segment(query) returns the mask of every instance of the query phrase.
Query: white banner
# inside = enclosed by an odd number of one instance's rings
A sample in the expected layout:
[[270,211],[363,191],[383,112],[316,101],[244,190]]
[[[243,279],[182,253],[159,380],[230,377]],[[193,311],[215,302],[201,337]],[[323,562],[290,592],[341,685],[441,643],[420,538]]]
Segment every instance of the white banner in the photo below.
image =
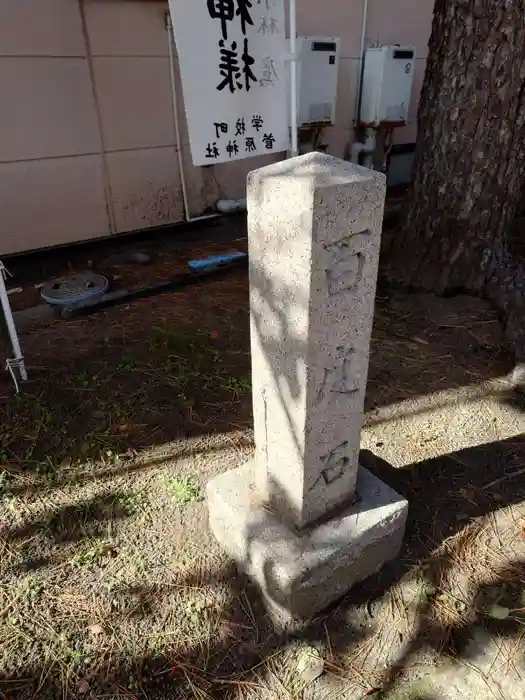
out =
[[284,0],[169,0],[181,75],[185,110],[188,126],[193,164],[199,166],[232,161],[254,156],[287,150],[289,146],[287,88],[285,55],[286,49]]

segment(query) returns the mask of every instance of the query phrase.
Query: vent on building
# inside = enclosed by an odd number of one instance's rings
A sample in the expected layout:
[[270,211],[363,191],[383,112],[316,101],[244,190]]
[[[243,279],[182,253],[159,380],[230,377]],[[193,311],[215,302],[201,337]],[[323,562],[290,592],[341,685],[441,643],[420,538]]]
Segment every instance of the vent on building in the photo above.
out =
[[311,103],[309,106],[309,123],[329,122],[328,123],[332,122],[332,103]]

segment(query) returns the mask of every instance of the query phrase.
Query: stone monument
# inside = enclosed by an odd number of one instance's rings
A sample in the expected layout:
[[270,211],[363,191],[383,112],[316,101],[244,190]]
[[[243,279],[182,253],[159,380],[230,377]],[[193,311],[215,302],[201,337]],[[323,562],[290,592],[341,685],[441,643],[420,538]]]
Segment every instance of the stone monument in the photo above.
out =
[[248,208],[252,373],[256,452],[253,461],[215,478],[207,485],[210,527],[226,552],[256,581],[270,606],[286,617],[308,617],[345,593],[353,584],[367,577],[400,552],[408,507],[406,501],[358,464],[386,184],[384,175],[320,153],[312,153],[262,168],[248,175]]

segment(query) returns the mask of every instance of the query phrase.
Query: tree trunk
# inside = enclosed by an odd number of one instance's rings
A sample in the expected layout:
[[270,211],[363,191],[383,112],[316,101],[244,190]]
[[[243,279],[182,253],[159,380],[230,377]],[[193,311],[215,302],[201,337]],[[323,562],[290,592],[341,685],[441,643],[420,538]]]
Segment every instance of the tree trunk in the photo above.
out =
[[509,317],[509,335],[516,348],[522,344],[521,315],[524,287],[523,266],[511,257],[509,233],[522,197],[525,180],[525,0],[436,0],[429,53],[418,118],[419,131],[414,168],[414,178],[403,228],[386,252],[389,278],[402,284],[439,293],[474,292],[491,296]]

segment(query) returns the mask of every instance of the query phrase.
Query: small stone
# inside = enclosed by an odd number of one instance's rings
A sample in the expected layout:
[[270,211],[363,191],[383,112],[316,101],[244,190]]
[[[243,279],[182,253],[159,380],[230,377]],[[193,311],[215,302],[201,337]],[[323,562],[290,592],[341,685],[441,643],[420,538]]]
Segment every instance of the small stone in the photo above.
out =
[[151,262],[151,257],[148,255],[140,251],[134,251],[131,256],[132,261],[141,264],[147,264]]
[[87,680],[83,679],[82,679],[78,681],[77,685],[77,689],[78,693],[83,695],[89,692],[90,688],[90,686]]
[[425,598],[429,599],[435,596],[437,592],[437,588],[433,585],[429,583],[429,584],[425,585],[423,590],[423,594]]
[[514,386],[519,389],[519,388],[524,389],[525,387],[525,363],[518,363],[514,368],[510,376],[511,381]]
[[496,604],[491,606],[487,612],[487,613],[491,618],[499,620],[503,620],[508,618],[510,613],[509,608]]
[[318,650],[314,647],[306,647],[302,649],[301,648],[299,660],[297,666],[297,671],[300,678],[303,682],[307,684],[311,683],[318,678],[324,673],[324,662]]

